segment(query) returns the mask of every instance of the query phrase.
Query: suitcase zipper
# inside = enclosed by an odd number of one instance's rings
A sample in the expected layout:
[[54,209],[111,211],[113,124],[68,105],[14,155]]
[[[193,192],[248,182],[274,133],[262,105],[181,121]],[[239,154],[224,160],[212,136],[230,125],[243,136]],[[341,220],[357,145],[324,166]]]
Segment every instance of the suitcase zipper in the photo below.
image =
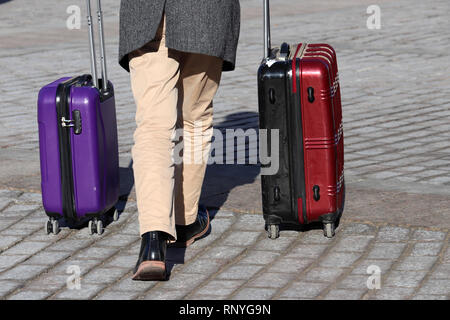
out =
[[66,130],[75,126],[74,120],[67,120],[70,114],[70,90],[72,86],[78,82],[83,77],[77,77],[68,80],[58,85],[56,96],[56,105],[58,120],[58,133],[60,156],[61,186],[63,215],[68,222],[75,222],[77,218],[74,195],[73,175],[72,166],[72,157],[70,135],[71,130]]

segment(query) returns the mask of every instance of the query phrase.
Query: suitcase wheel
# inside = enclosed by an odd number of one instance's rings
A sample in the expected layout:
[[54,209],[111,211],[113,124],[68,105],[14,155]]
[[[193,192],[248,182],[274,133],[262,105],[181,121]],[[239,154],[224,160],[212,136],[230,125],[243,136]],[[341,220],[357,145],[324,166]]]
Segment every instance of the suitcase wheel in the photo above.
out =
[[279,225],[275,224],[269,224],[267,228],[267,232],[268,238],[273,239],[277,239],[279,236],[279,232],[280,228]]
[[113,221],[117,221],[119,218],[119,213],[117,209],[115,209],[113,216]]
[[46,234],[50,234],[51,233],[55,234],[55,235],[59,233],[60,229],[58,220],[52,218],[48,220],[45,225],[45,230]]
[[90,235],[92,235],[95,233],[99,234],[99,235],[103,234],[104,230],[102,221],[97,219],[92,219],[94,220],[90,220],[88,224],[88,230]]
[[327,222],[329,223],[324,223],[323,226],[324,236],[328,238],[333,238],[335,234],[335,226],[334,222]]

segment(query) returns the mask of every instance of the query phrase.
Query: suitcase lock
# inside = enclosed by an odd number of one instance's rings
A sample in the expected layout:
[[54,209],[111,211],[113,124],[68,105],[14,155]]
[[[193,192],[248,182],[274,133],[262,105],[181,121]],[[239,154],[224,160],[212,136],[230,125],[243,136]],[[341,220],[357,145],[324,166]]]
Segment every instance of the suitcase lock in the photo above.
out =
[[73,120],[69,120],[64,117],[61,118],[61,126],[65,128],[68,128],[73,127],[74,131],[74,134],[78,135],[81,134],[82,129],[81,122],[81,114],[79,110],[73,110],[72,114]]
[[65,117],[62,117],[61,120],[61,126],[64,127],[74,127],[73,120],[66,120]]

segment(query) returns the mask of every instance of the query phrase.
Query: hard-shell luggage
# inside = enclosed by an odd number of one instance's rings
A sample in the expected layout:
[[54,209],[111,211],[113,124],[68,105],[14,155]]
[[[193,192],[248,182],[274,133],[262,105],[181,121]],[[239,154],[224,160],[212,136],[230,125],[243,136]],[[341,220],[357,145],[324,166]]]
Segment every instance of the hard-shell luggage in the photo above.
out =
[[[269,0],[264,0],[265,33],[264,59],[258,70],[258,86],[260,129],[267,129],[269,142],[272,130],[279,130],[279,170],[275,175],[261,175],[263,212],[269,238],[278,238],[281,224],[305,225],[314,222],[322,222],[325,236],[333,238],[335,226],[343,211],[345,199],[344,166],[344,150],[342,114],[338,69],[335,50],[328,44],[309,44],[303,43],[292,45],[285,43],[275,49],[270,46],[270,29]],[[261,145],[261,147],[271,151],[271,145]]]
[[[61,78],[45,86],[40,90],[38,98],[38,116],[42,196],[44,209],[49,218],[45,226],[47,233],[59,233],[59,219],[64,218],[66,224],[71,227],[89,221],[89,230],[91,234],[96,232],[100,235],[103,231],[103,218],[105,213],[113,210],[119,196],[119,174],[118,143],[114,91],[112,83],[107,80],[105,54],[103,35],[101,6],[98,0],[98,11],[102,69],[102,78],[98,80],[97,75],[90,2],[87,0],[91,63],[91,75]],[[118,218],[117,211],[114,211],[114,220]]]

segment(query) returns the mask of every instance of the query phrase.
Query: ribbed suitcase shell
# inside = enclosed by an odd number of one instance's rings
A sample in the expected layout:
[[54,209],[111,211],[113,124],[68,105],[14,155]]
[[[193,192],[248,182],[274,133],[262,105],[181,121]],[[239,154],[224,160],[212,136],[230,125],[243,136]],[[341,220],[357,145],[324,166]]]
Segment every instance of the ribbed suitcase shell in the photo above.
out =
[[[62,78],[45,86],[40,90],[38,98],[38,115],[42,195],[44,208],[49,217],[58,218],[65,217],[69,223],[76,223],[86,218],[99,216],[113,207],[118,200],[119,192],[119,174],[117,130],[115,104],[112,84],[109,82],[110,94],[105,98],[101,97],[98,89],[92,86],[89,75],[75,78]],[[61,119],[57,111],[57,103],[62,98],[58,96],[64,86],[68,91],[67,104],[69,115],[76,109],[81,113],[81,133],[76,135],[72,127],[61,128]],[[61,130],[67,130],[69,139],[69,145],[61,145]],[[64,167],[64,155],[68,152],[69,156],[68,167]]]
[[[262,176],[263,212],[267,224],[278,224],[282,223],[305,224],[317,221],[327,223],[336,221],[343,211],[345,194],[344,177],[344,152],[342,114],[336,54],[333,48],[326,44],[301,44],[289,47],[286,43],[272,51],[272,56],[260,66],[258,73],[260,129],[278,129],[280,133],[280,167],[277,174],[270,176]],[[280,53],[286,53],[288,47],[290,52],[285,58]],[[315,197],[314,189],[319,190]]]

